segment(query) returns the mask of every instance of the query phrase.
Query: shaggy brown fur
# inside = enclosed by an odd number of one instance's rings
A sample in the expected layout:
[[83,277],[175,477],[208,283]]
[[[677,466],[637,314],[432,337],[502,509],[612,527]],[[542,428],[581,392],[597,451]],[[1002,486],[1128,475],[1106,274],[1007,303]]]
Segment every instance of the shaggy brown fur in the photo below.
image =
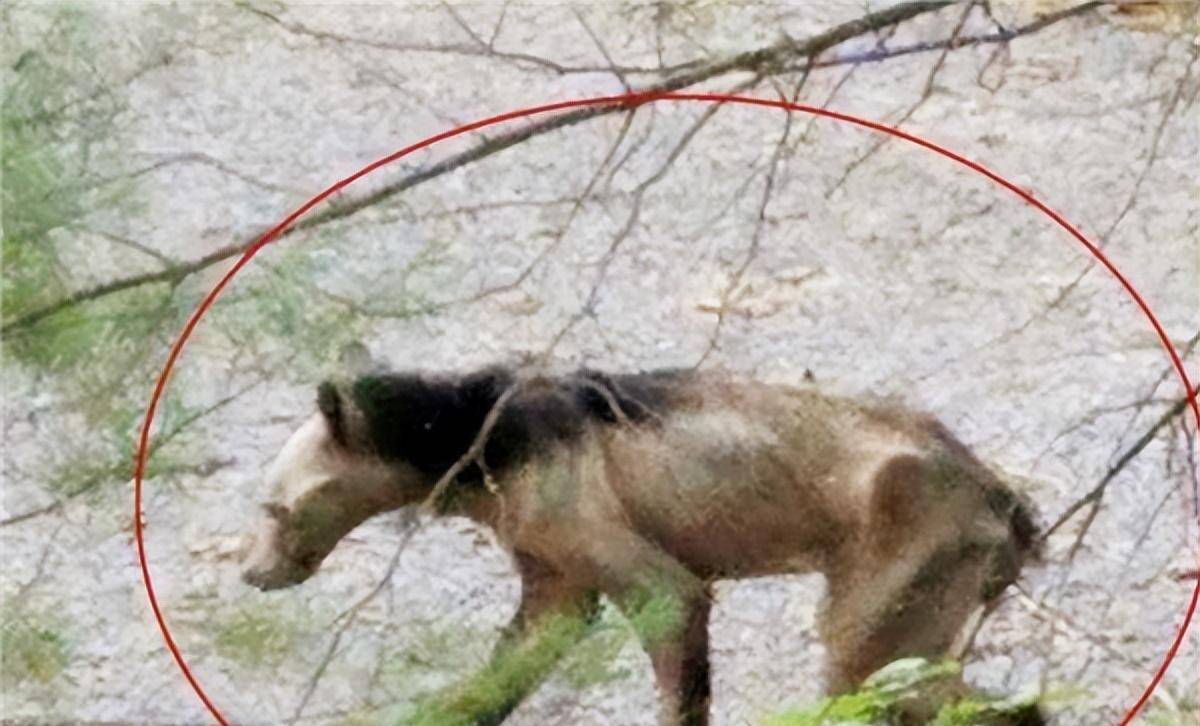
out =
[[664,631],[642,634],[662,694],[662,724],[706,724],[709,692],[707,585],[716,579],[818,571],[826,574],[829,594],[819,628],[829,654],[829,688],[848,690],[879,667],[901,656],[943,656],[970,613],[1013,581],[1032,550],[1036,529],[1030,509],[938,422],[925,414],[802,389],[678,371],[616,376],[587,371],[564,377],[519,377],[499,368],[455,379],[396,374],[362,377],[350,386],[322,385],[318,414],[293,436],[272,469],[272,516],[247,569],[246,580],[266,590],[306,580],[342,536],[374,513],[423,500],[439,476],[469,449],[490,409],[508,386],[520,386],[504,406],[481,457],[462,472],[450,492],[451,510],[488,525],[512,554],[523,583],[522,603],[503,640],[511,643],[537,618],[551,612],[589,612],[599,592],[629,612],[665,597],[678,614]]

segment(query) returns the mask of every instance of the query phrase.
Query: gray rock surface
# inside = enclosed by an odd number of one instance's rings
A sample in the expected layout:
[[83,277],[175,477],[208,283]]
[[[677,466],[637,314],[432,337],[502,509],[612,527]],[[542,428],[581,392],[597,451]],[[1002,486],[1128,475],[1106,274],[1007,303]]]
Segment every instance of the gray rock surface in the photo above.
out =
[[[257,510],[263,467],[312,406],[314,384],[336,368],[336,346],[355,338],[393,367],[456,371],[552,346],[554,365],[627,369],[696,364],[791,382],[810,372],[831,391],[892,397],[936,413],[984,458],[1024,482],[1048,521],[1083,494],[1183,395],[1157,339],[1119,284],[1059,227],[983,178],[915,146],[825,119],[745,107],[663,102],[535,138],[338,221],[293,235],[261,252],[198,329],[168,390],[167,416],[206,411],[163,448],[173,467],[145,482],[146,542],[158,597],[182,653],[213,700],[234,723],[376,724],[478,666],[515,607],[520,584],[490,534],[453,518],[413,534],[379,593],[346,615],[386,574],[403,532],[398,514],[364,524],[304,587],[263,595],[239,583],[236,554]],[[63,149],[88,148],[87,180],[116,177],[129,191],[51,233],[72,290],[159,267],[161,260],[113,240],[124,239],[181,262],[251,237],[336,179],[425,136],[476,118],[550,100],[618,92],[659,79],[658,68],[808,36],[864,13],[863,2],[778,5],[621,5],[289,6],[255,1],[234,6],[103,4],[77,9],[74,47],[51,44],[66,22],[56,6],[8,5],[3,12],[5,84],[18,82],[18,59],[29,49],[71,70],[78,111],[55,132]],[[1154,15],[1099,9],[1012,41],[823,67],[757,83],[748,95],[796,94],[800,101],[902,126],[1002,172],[1079,226],[1142,292],[1180,349],[1198,336],[1197,55],[1194,6]],[[4,622],[33,622],[62,641],[63,666],[44,679],[5,668],[0,718],[53,722],[204,723],[209,717],[167,654],[146,601],[131,539],[128,446],[171,338],[228,261],[187,277],[172,291],[165,321],[116,360],[103,357],[64,373],[6,357],[3,519],[51,504],[85,476],[72,462],[118,466],[55,510],[2,526]],[[1195,456],[1190,418],[1177,418],[1116,476],[1073,561],[1067,562],[1082,514],[1051,538],[1046,565],[1032,570],[982,627],[965,670],[973,684],[1007,692],[1043,687],[1060,724],[1114,722],[1139,695],[1171,644],[1194,584],[1180,575],[1196,565]],[[823,582],[811,577],[720,584],[713,630],[716,724],[751,723],[819,696],[821,649],[811,629]],[[597,648],[618,653],[606,677],[578,677],[569,663],[511,718],[510,724],[653,724],[655,697],[647,660],[616,617]],[[820,57],[824,62],[951,36],[963,11],[952,9],[905,24],[891,37],[855,39]],[[1195,713],[1200,653],[1190,635],[1150,705],[1167,715]],[[334,206],[504,131],[500,128],[423,151],[362,180]],[[993,3],[997,20],[1013,28],[1065,3]],[[114,449],[97,428],[94,407],[130,410]],[[979,7],[960,28],[964,37],[995,31]],[[744,72],[704,83],[704,89],[729,90],[751,79]]]

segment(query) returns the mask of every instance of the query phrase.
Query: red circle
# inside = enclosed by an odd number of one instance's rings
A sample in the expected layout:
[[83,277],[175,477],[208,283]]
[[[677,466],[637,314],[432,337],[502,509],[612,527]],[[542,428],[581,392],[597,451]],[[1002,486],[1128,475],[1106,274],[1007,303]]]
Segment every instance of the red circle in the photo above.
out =
[[[1141,295],[1100,249],[1064,218],[1027,191],[980,164],[937,144],[896,128],[847,114],[779,99],[770,99],[715,93],[635,93],[570,100],[520,109],[474,121],[426,138],[380,159],[332,185],[309,200],[257,239],[217,282],[190,316],[171,348],[166,362],[157,380],[144,418],[135,459],[134,486],[134,527],[138,556],[147,597],[167,647],[189,684],[219,724],[228,726],[228,722],[208,696],[192,673],[170,633],[155,595],[144,543],[142,516],[142,485],[153,419],[171,372],[184,346],[199,322],[234,276],[264,247],[313,207],[357,180],[383,166],[436,143],[474,131],[511,120],[575,108],[605,106],[632,108],[655,101],[696,101],[708,103],[732,103],[801,112],[845,122],[905,140],[952,160],[984,176],[1044,214],[1078,241],[1113,275],[1141,310],[1159,337],[1184,388],[1188,402],[1200,431],[1200,405],[1182,360],[1159,321]],[[1150,682],[1119,724],[1128,724],[1145,704],[1158,686],[1181,646],[1200,601],[1200,582],[1198,578],[1178,632]]]

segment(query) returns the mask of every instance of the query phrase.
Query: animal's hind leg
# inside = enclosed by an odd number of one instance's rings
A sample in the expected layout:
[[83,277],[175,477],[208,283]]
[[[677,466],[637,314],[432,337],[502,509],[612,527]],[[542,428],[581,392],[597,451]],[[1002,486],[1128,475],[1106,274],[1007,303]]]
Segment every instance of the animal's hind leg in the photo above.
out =
[[945,655],[970,612],[982,602],[990,551],[962,527],[948,527],[937,519],[936,501],[950,496],[929,481],[941,481],[956,470],[945,463],[907,454],[894,456],[882,463],[870,482],[871,494],[868,518],[861,537],[849,542],[826,571],[830,593],[819,623],[829,657],[829,689],[835,692],[855,688],[864,678],[893,660],[913,655],[937,660]]
[[[967,618],[980,602],[977,594],[983,579],[974,557],[949,549],[931,558],[912,580],[893,597],[881,599],[858,588],[838,593],[829,599],[821,618],[822,636],[828,648],[828,689],[834,694],[857,688],[865,678],[885,665],[902,657],[918,656],[934,661],[945,657]],[[938,679],[925,689],[922,697],[905,699],[897,716],[903,724],[922,724],[931,722],[943,704],[972,693],[959,674]],[[1037,709],[1032,707],[1012,722],[1026,726],[1040,726],[1046,722]]]
[[685,623],[682,641],[682,656],[680,662],[679,687],[680,699],[680,719],[682,723],[691,726],[704,726],[709,723],[708,716],[711,700],[711,674],[709,658],[709,644],[708,627],[711,603],[707,596],[695,601]]

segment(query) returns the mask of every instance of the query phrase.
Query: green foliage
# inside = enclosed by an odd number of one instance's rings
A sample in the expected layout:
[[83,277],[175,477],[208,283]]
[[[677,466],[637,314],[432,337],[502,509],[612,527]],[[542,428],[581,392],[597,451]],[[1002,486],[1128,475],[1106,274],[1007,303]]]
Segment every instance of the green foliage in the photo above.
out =
[[[0,315],[6,322],[65,297],[71,290],[72,271],[62,252],[63,233],[94,209],[110,208],[129,195],[130,185],[100,180],[93,170],[100,160],[93,141],[110,133],[110,120],[122,102],[117,91],[95,94],[96,73],[89,60],[94,55],[88,39],[89,15],[81,9],[59,4],[48,11],[54,18],[42,44],[57,49],[51,56],[40,48],[24,51],[8,75],[0,105],[0,217],[3,221],[2,254],[3,276]],[[38,367],[61,368],[88,361],[87,356],[118,329],[133,341],[146,334],[136,324],[126,332],[119,324],[141,321],[162,295],[162,289],[114,296],[94,308],[75,308],[51,317],[33,329],[9,336],[6,354]]]
[[665,638],[673,636],[683,626],[684,610],[683,603],[677,594],[666,585],[648,587],[636,605],[626,609],[630,613],[629,620],[634,630],[646,647],[651,648]]
[[623,678],[627,675],[626,669],[617,664],[615,660],[620,651],[630,640],[633,633],[627,623],[614,608],[606,612],[588,635],[563,661],[561,673],[568,685],[577,690]]
[[65,668],[69,660],[68,644],[58,624],[43,614],[10,610],[6,607],[3,618],[0,622],[0,673],[4,684],[32,681],[46,683],[55,679]]
[[258,268],[248,270],[236,287],[214,309],[209,323],[265,365],[273,365],[287,362],[289,368],[307,373],[321,369],[347,344],[359,341],[365,331],[364,321],[348,306],[321,293],[315,286],[321,270],[314,258],[313,250],[305,249],[292,239],[271,250],[272,259],[260,261]]
[[631,635],[629,625],[616,610],[609,608],[597,623],[561,616],[544,623],[529,643],[508,649],[497,662],[485,663],[491,651],[480,646],[490,638],[481,631],[457,626],[431,627],[384,666],[380,679],[382,685],[394,691],[418,692],[423,688],[437,687],[440,677],[464,670],[464,663],[477,662],[485,669],[436,694],[399,706],[353,714],[343,721],[343,726],[362,726],[381,723],[436,724],[469,722],[473,714],[491,712],[511,698],[522,696],[556,668],[569,686],[578,689],[620,677],[625,673],[611,661]]
[[87,305],[70,307],[44,319],[31,329],[21,330],[9,337],[7,351],[13,358],[42,369],[58,372],[81,372],[85,369],[122,372],[144,360],[145,344],[170,316],[170,292],[160,285],[128,290],[103,297]]
[[813,708],[790,712],[768,719],[768,726],[820,726],[838,724],[859,724],[875,726],[909,723],[914,709],[936,715],[928,722],[937,726],[1019,726],[1036,710],[1036,697],[994,698],[979,696],[963,696],[960,688],[954,687],[962,668],[955,662],[932,663],[920,658],[908,658],[895,661],[870,676],[858,691],[826,699]]
[[[417,703],[411,714],[398,720],[407,726],[448,726],[475,723],[505,711],[535,688],[560,664],[568,684],[577,689],[621,676],[622,672],[611,665],[612,659],[629,638],[631,628],[622,621],[614,610],[596,624],[578,616],[552,615],[543,620],[521,642],[501,650],[478,672],[462,683]],[[646,589],[639,605],[628,622],[641,638],[651,643],[678,628],[682,621],[682,609],[678,597],[661,587]],[[408,657],[428,666],[439,664],[429,661],[424,648],[413,648]],[[443,667],[455,665],[453,654],[462,652],[454,648],[443,648],[436,652],[452,655]]]
[[59,193],[68,174],[69,160],[54,138],[52,128],[43,119],[49,107],[63,103],[64,89],[59,70],[50,64],[41,53],[31,50],[22,55],[15,66],[12,80],[5,87],[0,105],[0,166],[3,180],[0,207],[4,230],[2,243],[4,276],[4,293],[0,308],[5,319],[61,296],[65,290],[59,275],[62,265],[47,235],[78,217],[83,212],[79,200],[72,195]]
[[522,643],[501,651],[485,668],[467,681],[418,705],[415,714],[401,722],[411,726],[460,726],[475,723],[510,707],[543,680],[550,671],[587,632],[588,624],[584,619],[576,617],[552,616],[539,623]]
[[431,625],[422,629],[414,642],[404,647],[402,651],[384,665],[381,677],[385,682],[400,687],[431,673],[452,671],[463,667],[465,655],[470,653],[478,643],[486,639],[486,634],[476,629],[446,623],[439,626]]
[[[44,477],[46,488],[59,496],[72,497],[92,491],[107,482],[126,481],[132,472],[131,450],[144,415],[144,401],[134,399],[118,400],[103,397],[99,402],[86,398],[78,408],[86,417],[92,435],[83,441],[75,441],[62,445]],[[152,443],[152,448],[146,464],[145,477],[149,480],[187,468],[187,459],[178,443],[172,445],[173,435],[200,413],[177,397],[164,398],[160,412],[160,435]]]
[[1029,718],[1036,708],[1036,699],[1028,697],[1015,697],[1006,699],[966,698],[944,705],[937,714],[932,726],[1016,726],[1023,723],[1029,723]]

